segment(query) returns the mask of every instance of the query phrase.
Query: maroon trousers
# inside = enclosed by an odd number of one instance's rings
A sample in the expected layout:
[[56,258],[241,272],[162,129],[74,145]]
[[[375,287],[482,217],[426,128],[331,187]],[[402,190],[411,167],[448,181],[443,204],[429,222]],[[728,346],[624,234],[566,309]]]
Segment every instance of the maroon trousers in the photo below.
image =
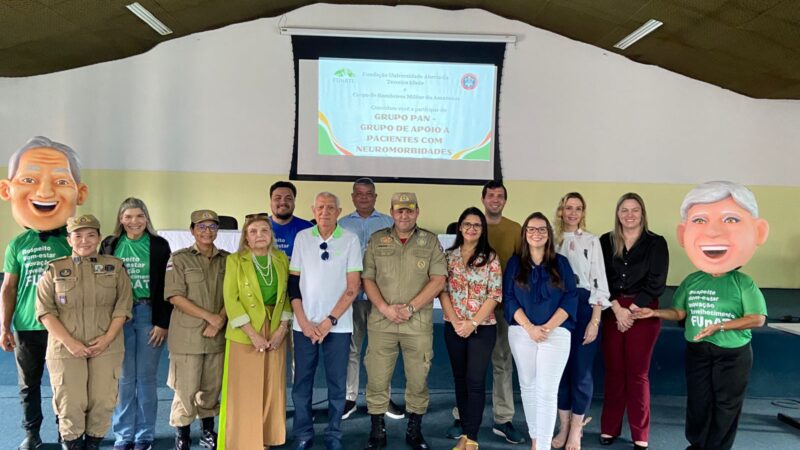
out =
[[[604,311],[601,347],[605,365],[604,398],[601,419],[601,433],[615,437],[621,434],[623,416],[627,407],[628,420],[633,441],[648,441],[650,420],[650,401],[649,370],[652,355],[661,326],[660,319],[655,318],[636,320],[631,328],[624,333],[618,331],[616,317],[610,308]],[[616,299],[622,307],[628,308],[632,304],[633,296],[622,296]],[[655,309],[659,306],[656,298],[648,307]]]

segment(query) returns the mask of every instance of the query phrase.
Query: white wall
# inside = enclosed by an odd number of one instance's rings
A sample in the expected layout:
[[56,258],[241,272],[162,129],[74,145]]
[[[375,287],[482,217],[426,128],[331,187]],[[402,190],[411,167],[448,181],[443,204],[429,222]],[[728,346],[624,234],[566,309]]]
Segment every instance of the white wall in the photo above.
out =
[[317,4],[294,11],[281,18],[259,20],[165,42],[144,55],[49,75],[19,79],[0,79],[0,154],[9,154],[34,134],[43,134],[77,148],[87,168],[281,174],[289,171],[294,125],[294,86],[290,37],[278,35],[278,24],[290,26],[448,32],[517,34],[520,42],[508,47],[502,82],[499,117],[504,176],[513,180],[541,180],[688,183],[720,178],[760,185],[800,186],[800,172],[793,158],[800,138],[800,102],[755,100],[657,68],[634,63],[621,56],[479,10],[445,11],[422,7],[345,6]]

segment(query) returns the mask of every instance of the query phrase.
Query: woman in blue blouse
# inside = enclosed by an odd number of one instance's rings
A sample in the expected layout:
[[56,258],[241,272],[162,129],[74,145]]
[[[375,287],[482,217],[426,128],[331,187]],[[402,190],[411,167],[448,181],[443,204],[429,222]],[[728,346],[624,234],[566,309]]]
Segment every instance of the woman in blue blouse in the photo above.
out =
[[540,211],[530,215],[523,223],[521,244],[516,253],[509,261],[504,276],[504,312],[509,325],[509,344],[517,367],[523,406],[533,450],[549,450],[557,413],[557,398],[559,383],[569,356],[571,333],[574,327],[577,304],[577,294],[575,276],[566,258],[556,253],[552,237],[553,229],[547,218]]

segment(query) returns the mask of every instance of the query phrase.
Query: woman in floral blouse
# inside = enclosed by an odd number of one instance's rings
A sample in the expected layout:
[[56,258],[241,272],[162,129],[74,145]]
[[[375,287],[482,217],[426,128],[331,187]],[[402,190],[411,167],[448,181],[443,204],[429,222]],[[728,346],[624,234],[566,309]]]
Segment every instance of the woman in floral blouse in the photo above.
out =
[[463,433],[455,448],[459,450],[474,450],[478,448],[477,437],[484,411],[486,375],[496,337],[495,307],[502,300],[502,276],[500,263],[488,241],[486,217],[479,209],[470,206],[460,215],[458,222],[458,231],[455,242],[446,253],[448,264],[448,281],[440,297],[445,323],[444,337],[450,360],[455,382],[456,402],[460,415]]

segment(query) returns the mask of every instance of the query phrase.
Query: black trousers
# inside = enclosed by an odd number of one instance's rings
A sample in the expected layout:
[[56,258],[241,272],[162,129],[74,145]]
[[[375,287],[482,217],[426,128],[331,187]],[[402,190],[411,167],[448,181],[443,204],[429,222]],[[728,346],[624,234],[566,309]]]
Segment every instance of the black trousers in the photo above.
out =
[[463,432],[470,440],[476,440],[481,423],[486,401],[486,376],[497,334],[496,325],[478,327],[477,332],[466,338],[458,337],[450,321],[445,321],[444,336],[454,378],[456,400]]
[[48,331],[15,331],[16,344],[15,353],[18,375],[19,396],[23,411],[22,426],[24,430],[39,430],[43,419],[41,404],[41,383],[44,370],[48,336]]
[[724,450],[731,449],[734,442],[750,372],[752,367],[752,350],[749,343],[741,347],[732,349],[722,348],[707,342],[687,343],[686,360],[687,410],[685,436],[693,448],[705,450]]

